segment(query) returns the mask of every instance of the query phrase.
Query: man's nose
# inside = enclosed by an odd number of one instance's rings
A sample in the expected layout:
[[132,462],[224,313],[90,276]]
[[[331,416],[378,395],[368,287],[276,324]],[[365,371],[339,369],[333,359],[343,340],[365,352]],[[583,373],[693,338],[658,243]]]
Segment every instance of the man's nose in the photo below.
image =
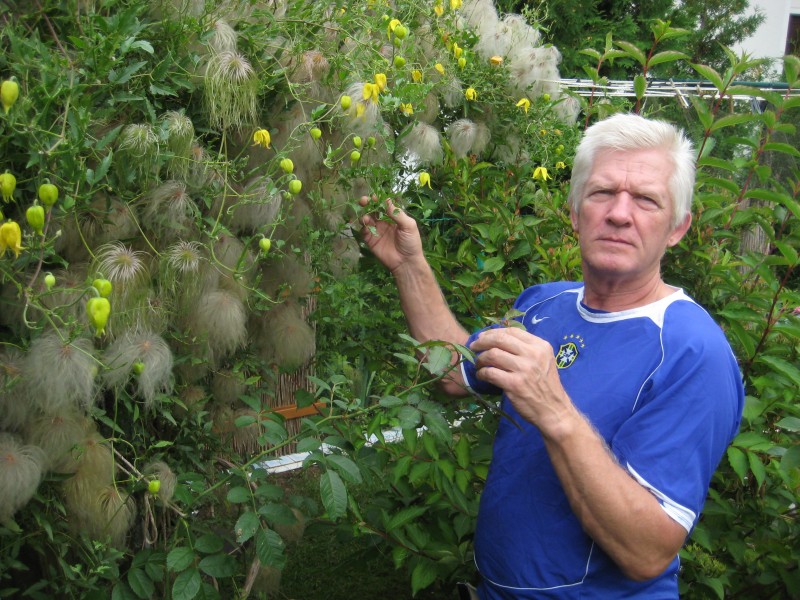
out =
[[616,193],[608,206],[608,211],[605,218],[610,222],[616,225],[624,225],[630,222],[632,217],[632,211],[634,207],[633,197],[625,191],[621,191]]

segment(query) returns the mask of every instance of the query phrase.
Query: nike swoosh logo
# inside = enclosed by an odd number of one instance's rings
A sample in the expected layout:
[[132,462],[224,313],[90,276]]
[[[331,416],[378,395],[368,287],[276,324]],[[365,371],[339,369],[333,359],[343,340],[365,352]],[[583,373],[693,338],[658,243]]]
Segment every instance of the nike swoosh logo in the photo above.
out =
[[540,318],[539,319],[537,315],[534,315],[531,319],[531,325],[535,325],[550,317],[544,317]]

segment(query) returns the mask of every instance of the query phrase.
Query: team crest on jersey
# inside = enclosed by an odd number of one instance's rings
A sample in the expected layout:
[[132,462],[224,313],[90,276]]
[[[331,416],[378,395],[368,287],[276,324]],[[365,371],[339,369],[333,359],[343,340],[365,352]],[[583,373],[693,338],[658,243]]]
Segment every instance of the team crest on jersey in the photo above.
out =
[[561,344],[555,357],[558,369],[565,369],[569,367],[576,361],[579,356],[580,352],[585,346],[583,338],[578,335],[572,334],[564,337],[565,342]]

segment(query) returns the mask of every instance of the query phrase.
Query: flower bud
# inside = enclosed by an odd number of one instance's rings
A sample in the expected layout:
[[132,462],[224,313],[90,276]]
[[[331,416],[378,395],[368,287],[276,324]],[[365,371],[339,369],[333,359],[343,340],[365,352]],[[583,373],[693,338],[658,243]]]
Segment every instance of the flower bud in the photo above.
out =
[[105,334],[105,328],[109,318],[111,308],[109,300],[103,297],[93,297],[88,300],[86,306],[86,311],[91,325],[94,327],[96,336],[100,336]]
[[45,219],[45,214],[44,207],[35,203],[26,210],[26,217],[28,224],[37,234],[42,235]]
[[0,175],[0,193],[2,193],[2,199],[6,202],[13,200],[13,194],[16,187],[16,179],[14,175],[6,171],[6,172]]
[[52,290],[52,289],[56,283],[56,279],[54,275],[51,273],[47,273],[44,277],[44,281],[46,288],[48,291]]
[[0,100],[2,103],[5,113],[7,114],[12,106],[16,103],[19,95],[19,84],[12,79],[3,81],[0,85]]
[[352,101],[351,97],[347,95],[343,95],[340,100],[341,107],[343,110],[347,110],[350,108]]
[[322,135],[322,131],[319,128],[315,127],[309,130],[311,137],[315,140],[319,139]]
[[283,171],[288,174],[293,173],[294,167],[293,162],[290,158],[285,158],[280,161],[280,166]]
[[48,208],[52,207],[58,199],[59,193],[58,187],[51,183],[47,182],[39,185],[38,194],[39,200]]
[[361,157],[361,153],[359,151],[355,150],[351,152],[350,157],[351,163],[355,164],[359,161]]
[[289,192],[293,195],[299,194],[302,188],[302,183],[299,179],[295,179],[290,181],[288,186]]
[[21,245],[21,230],[19,224],[14,221],[8,221],[0,226],[0,257],[8,250],[14,252],[16,258],[18,257],[21,250],[23,249]]
[[259,240],[259,244],[261,251],[265,254],[267,254],[271,247],[271,240],[268,238],[264,237]]

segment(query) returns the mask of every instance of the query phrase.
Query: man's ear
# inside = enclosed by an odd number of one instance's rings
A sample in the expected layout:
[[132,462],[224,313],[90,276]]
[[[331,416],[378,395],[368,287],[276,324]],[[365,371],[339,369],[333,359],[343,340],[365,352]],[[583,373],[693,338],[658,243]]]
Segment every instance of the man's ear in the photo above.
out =
[[578,227],[578,216],[574,208],[571,205],[570,210],[570,218],[573,229],[575,233],[578,233],[579,228]]
[[691,213],[688,213],[681,223],[676,226],[669,235],[667,242],[667,247],[673,247],[679,242],[686,233],[691,225],[692,219]]

